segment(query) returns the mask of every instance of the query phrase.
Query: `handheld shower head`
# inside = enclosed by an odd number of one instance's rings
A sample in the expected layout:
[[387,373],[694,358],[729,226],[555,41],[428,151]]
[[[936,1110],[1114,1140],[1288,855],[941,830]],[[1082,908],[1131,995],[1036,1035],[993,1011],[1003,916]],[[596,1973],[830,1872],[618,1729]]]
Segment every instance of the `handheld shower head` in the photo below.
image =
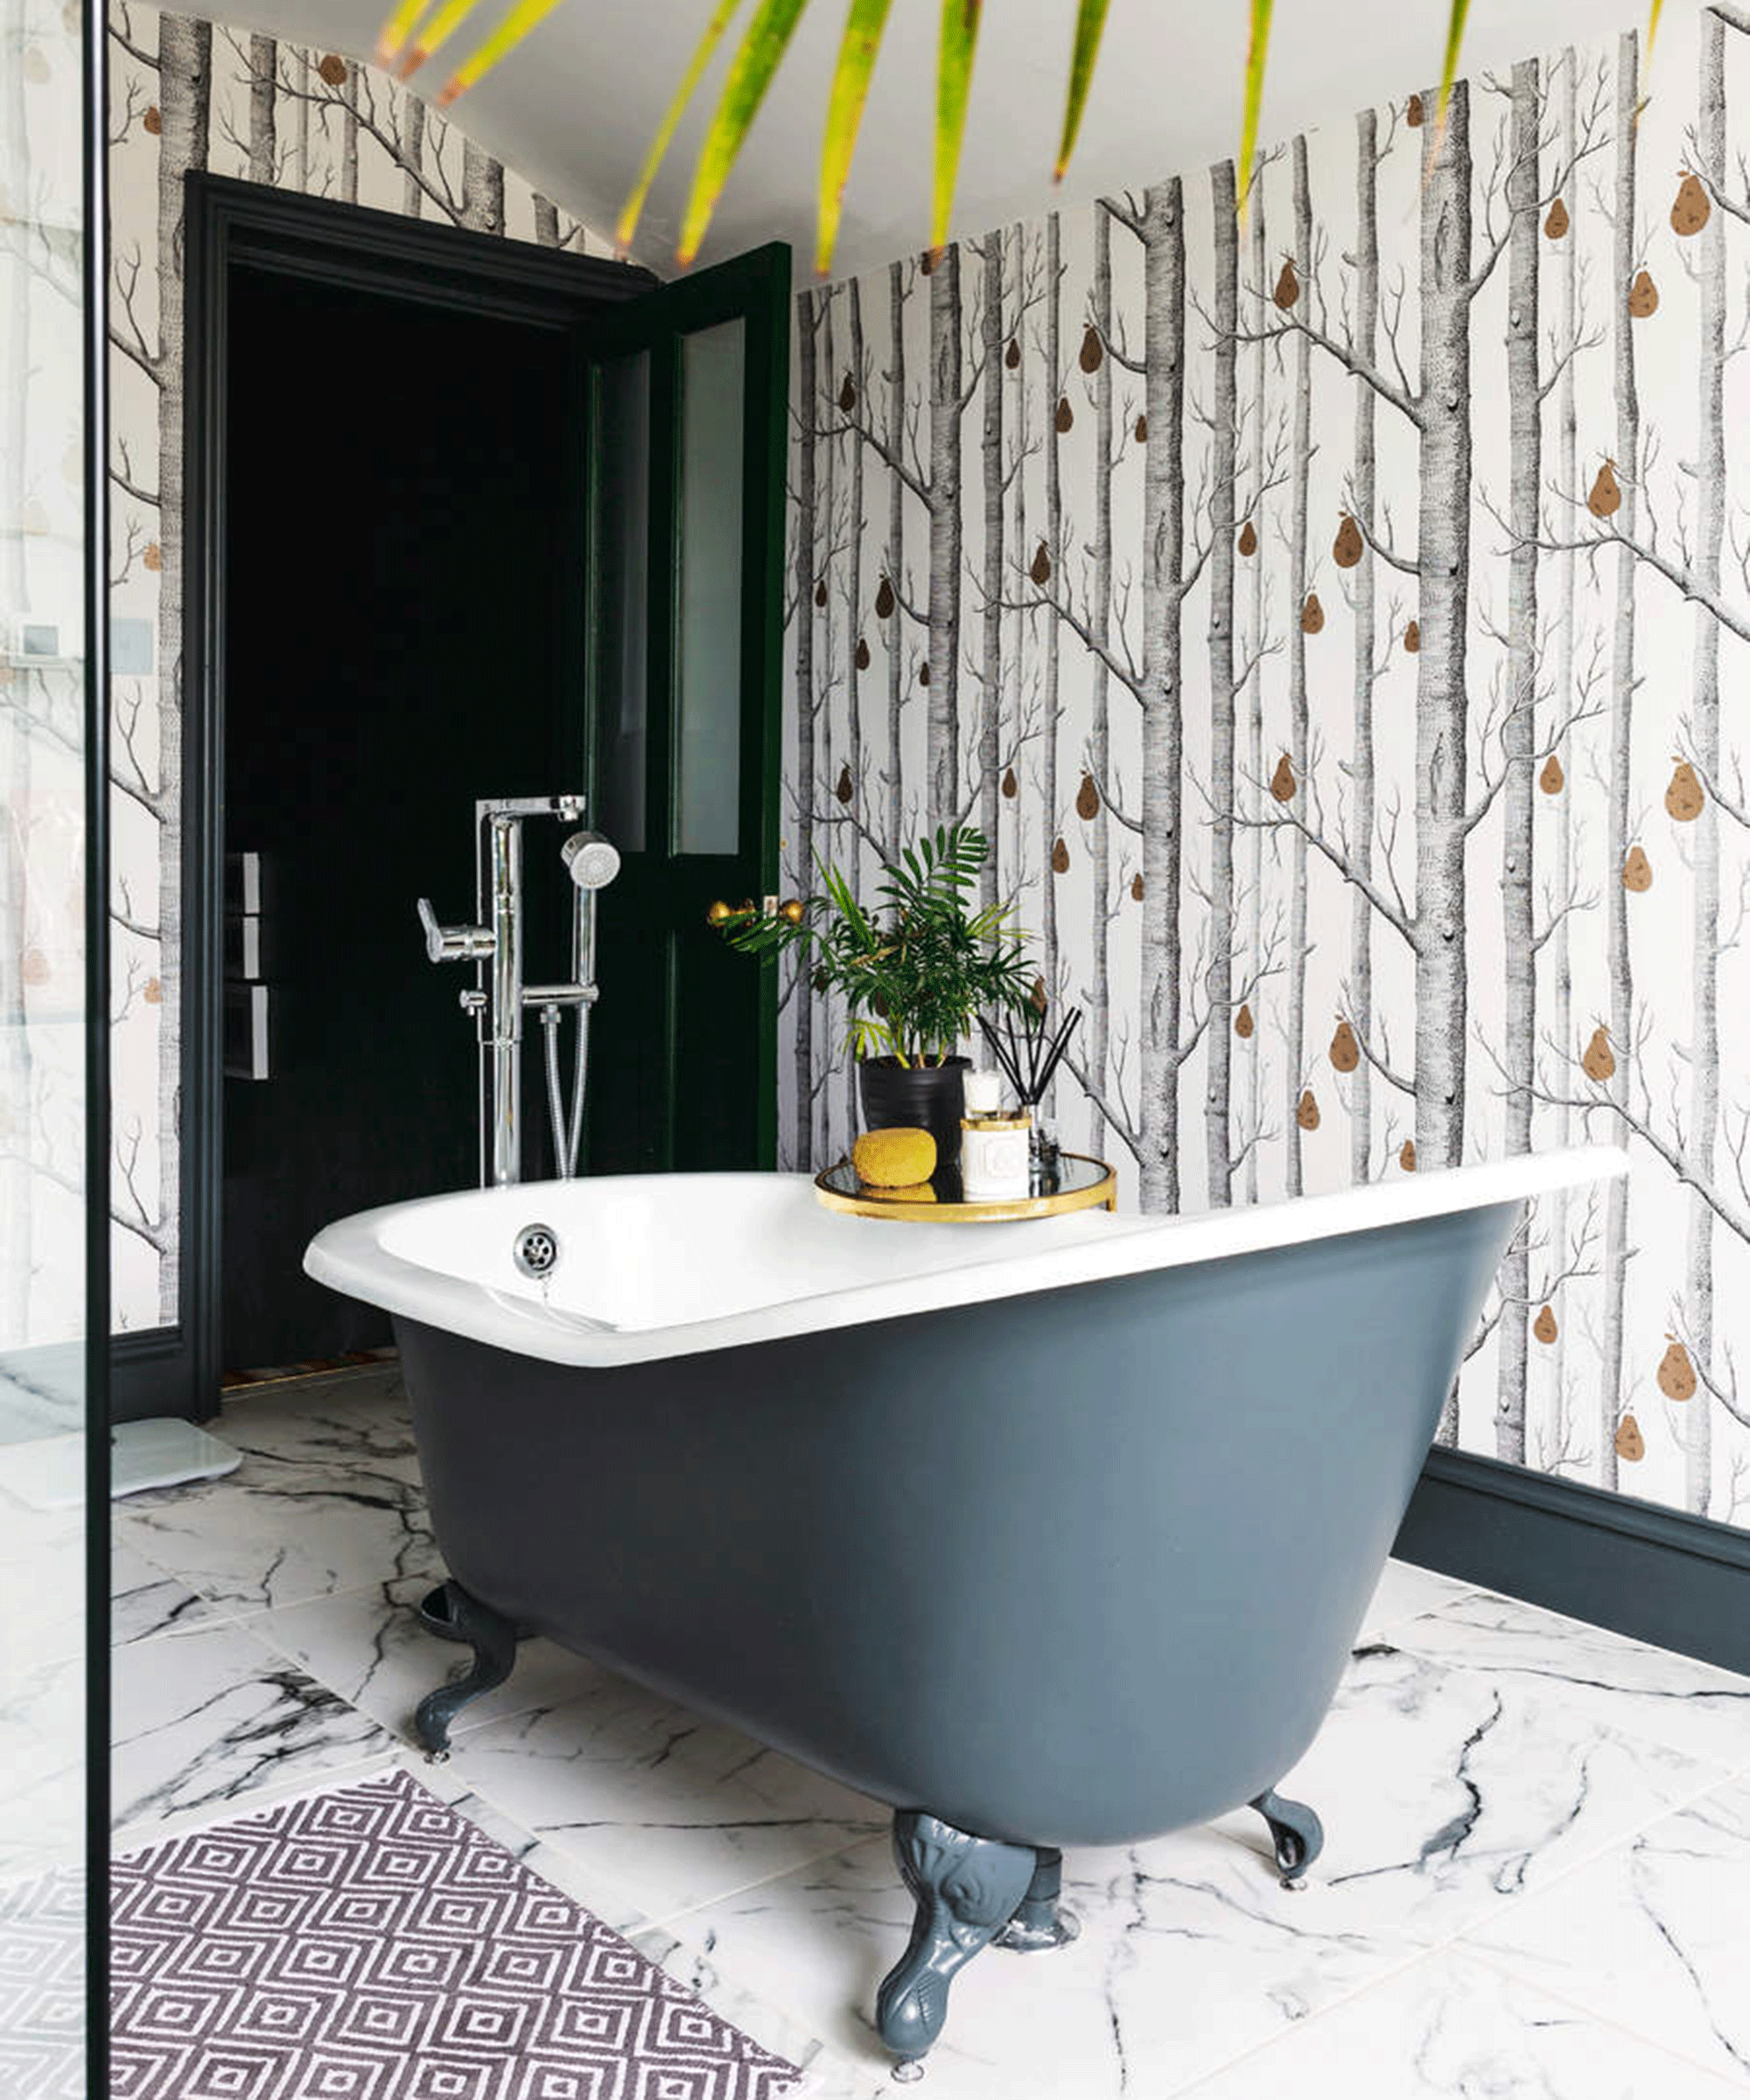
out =
[[579,830],[568,836],[562,848],[562,858],[570,878],[579,890],[588,892],[598,891],[610,884],[620,871],[620,858],[617,849],[601,834],[589,830]]

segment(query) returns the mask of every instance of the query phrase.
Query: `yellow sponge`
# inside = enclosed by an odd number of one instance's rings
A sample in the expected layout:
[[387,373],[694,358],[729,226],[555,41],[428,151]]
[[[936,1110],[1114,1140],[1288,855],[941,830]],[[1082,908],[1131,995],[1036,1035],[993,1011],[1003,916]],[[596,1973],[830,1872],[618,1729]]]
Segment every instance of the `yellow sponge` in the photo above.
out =
[[911,1127],[894,1127],[867,1132],[855,1141],[852,1161],[860,1181],[872,1187],[897,1188],[928,1181],[936,1166],[935,1138],[926,1130]]

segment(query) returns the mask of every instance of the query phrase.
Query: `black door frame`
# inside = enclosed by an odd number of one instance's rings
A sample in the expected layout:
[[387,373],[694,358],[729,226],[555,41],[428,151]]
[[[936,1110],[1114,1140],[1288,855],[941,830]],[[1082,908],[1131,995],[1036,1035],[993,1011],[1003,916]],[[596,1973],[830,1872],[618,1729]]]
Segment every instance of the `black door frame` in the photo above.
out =
[[184,248],[186,300],[184,429],[185,509],[182,704],[181,1143],[178,1195],[180,1285],[176,1321],[110,1340],[112,1419],[175,1415],[209,1420],[219,1412],[220,1376],[224,671],[223,563],[228,420],[229,291],[233,270],[241,266],[574,332],[589,314],[651,291],[661,281],[643,268],[194,172],[186,178]]

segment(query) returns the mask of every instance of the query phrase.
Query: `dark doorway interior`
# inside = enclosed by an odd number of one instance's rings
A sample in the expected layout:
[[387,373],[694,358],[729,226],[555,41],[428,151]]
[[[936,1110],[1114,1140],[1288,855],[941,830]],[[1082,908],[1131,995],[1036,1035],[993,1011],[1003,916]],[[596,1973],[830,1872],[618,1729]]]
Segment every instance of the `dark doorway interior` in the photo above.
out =
[[[472,1183],[477,1171],[474,1036],[456,1000],[472,974],[428,964],[413,913],[420,893],[452,920],[472,914],[472,806],[476,796],[560,792],[583,781],[583,416],[566,332],[261,270],[237,269],[231,287],[223,642],[225,848],[263,856],[262,974],[271,996],[270,1078],[223,1082],[222,1363],[234,1369],[303,1361],[388,1341],[387,1316],[309,1283],[299,1266],[304,1243],[324,1222],[364,1208]],[[531,949],[564,959],[562,899],[531,885]],[[531,830],[531,858],[557,858],[558,836]]]

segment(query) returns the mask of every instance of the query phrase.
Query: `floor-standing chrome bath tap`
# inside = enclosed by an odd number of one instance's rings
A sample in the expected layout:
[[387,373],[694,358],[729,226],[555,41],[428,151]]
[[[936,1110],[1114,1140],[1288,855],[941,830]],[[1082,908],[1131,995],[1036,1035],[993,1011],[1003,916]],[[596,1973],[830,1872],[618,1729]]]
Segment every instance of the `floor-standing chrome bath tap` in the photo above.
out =
[[[476,804],[476,924],[448,926],[439,924],[427,898],[416,906],[431,962],[473,962],[477,984],[459,995],[463,1009],[475,1017],[480,1049],[480,1176],[482,1186],[514,1183],[522,1180],[520,1089],[524,1011],[538,1008],[545,1033],[548,1087],[556,1171],[563,1178],[574,1174],[581,1136],[590,1006],[595,1002],[595,896],[620,871],[619,851],[597,832],[577,830],[565,840],[561,856],[575,888],[570,982],[528,984],[524,980],[522,947],[522,822],[530,816],[555,816],[574,822],[584,816],[583,795],[480,801]],[[564,1008],[577,1010],[576,1059],[569,1116],[565,1110],[559,1075],[557,1033]]]

